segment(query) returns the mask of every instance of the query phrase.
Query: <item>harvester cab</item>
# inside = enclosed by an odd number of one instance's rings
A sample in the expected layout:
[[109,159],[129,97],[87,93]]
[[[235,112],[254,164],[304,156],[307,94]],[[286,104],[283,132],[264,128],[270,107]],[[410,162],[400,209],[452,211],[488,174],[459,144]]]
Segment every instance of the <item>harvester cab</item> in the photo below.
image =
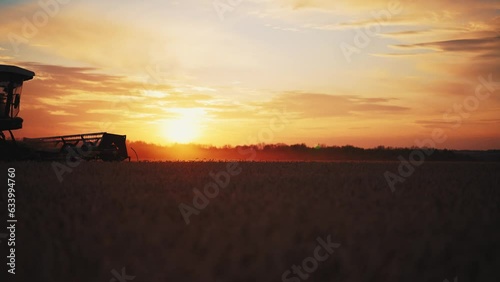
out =
[[33,79],[36,73],[19,67],[6,65],[0,65],[0,139],[5,140],[5,135],[2,131],[9,131],[12,139],[14,140],[12,130],[22,129],[23,119],[18,116],[20,109],[22,87],[24,82]]
[[[47,160],[52,160],[65,159],[69,157],[87,160],[122,161],[129,158],[126,146],[126,136],[104,132],[34,138],[24,138],[22,144],[17,144],[12,131],[21,129],[23,124],[23,119],[19,116],[22,87],[24,82],[33,79],[36,73],[16,66],[4,65],[0,65],[0,159],[13,160],[24,160],[28,159]],[[4,131],[9,131],[12,141],[7,143]]]

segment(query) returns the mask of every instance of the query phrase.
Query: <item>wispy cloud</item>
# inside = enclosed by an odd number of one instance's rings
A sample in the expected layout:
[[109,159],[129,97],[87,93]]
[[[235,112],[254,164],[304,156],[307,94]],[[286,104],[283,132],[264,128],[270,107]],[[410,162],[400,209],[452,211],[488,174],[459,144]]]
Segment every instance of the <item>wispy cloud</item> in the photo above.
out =
[[404,44],[396,45],[396,47],[405,48],[417,49],[426,48],[443,51],[458,52],[475,52],[499,50],[500,46],[500,36],[498,37],[477,38],[473,39],[463,39],[440,41],[432,42],[428,42],[413,44]]
[[334,95],[315,93],[287,92],[276,97],[267,104],[260,104],[264,107],[271,107],[286,108],[287,110],[296,114],[302,118],[315,118],[341,116],[357,116],[370,115],[374,113],[388,114],[401,112],[410,109],[407,107],[394,104],[395,100],[388,98],[368,98],[346,95]]

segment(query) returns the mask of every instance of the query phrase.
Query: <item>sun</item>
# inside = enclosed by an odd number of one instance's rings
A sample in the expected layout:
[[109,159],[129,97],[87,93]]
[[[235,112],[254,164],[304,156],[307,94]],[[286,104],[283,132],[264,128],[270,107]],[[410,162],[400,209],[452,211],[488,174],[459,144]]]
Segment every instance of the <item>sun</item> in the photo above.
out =
[[168,129],[167,136],[170,141],[178,143],[187,143],[191,142],[198,137],[199,129],[195,121],[189,118],[181,118],[171,121]]
[[202,113],[199,111],[188,109],[181,109],[176,111],[179,116],[174,119],[166,121],[165,132],[166,137],[170,142],[179,143],[183,144],[192,142],[199,138],[201,134],[201,127]]

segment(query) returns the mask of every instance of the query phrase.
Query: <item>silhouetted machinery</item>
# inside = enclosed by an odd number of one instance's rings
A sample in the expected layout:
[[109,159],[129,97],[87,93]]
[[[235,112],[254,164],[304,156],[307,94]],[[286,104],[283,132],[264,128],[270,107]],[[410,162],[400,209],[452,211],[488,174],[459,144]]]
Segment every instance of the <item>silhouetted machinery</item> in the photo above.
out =
[[0,65],[0,138],[5,140],[5,136],[3,132],[8,130],[13,140],[14,138],[11,130],[16,130],[22,128],[23,119],[18,116],[20,108],[20,101],[23,83],[28,80],[32,80],[35,75],[33,72],[14,66]]
[[[12,131],[21,129],[23,124],[23,119],[19,116],[22,88],[24,82],[33,79],[36,73],[16,66],[4,65],[0,65],[0,159],[9,160],[24,160],[28,159],[53,160],[72,158],[77,158],[88,160],[122,161],[128,158],[130,160],[127,152],[125,135],[117,135],[104,132],[36,138],[24,138],[22,142],[16,142]],[[12,140],[7,140],[4,131],[8,131]]]

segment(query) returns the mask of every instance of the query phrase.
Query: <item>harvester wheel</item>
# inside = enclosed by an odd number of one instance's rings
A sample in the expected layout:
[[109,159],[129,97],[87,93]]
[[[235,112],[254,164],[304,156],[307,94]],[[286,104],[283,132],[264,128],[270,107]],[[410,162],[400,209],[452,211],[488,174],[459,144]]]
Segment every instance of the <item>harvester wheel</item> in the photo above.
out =
[[61,149],[61,153],[67,158],[69,155],[69,159],[71,162],[75,162],[79,160],[78,154],[75,148],[76,148],[76,146],[72,144],[65,144]]
[[81,149],[82,153],[85,154],[86,154],[92,151],[96,147],[94,143],[92,142],[84,142],[80,149]]
[[106,152],[105,154],[101,154],[100,158],[104,161],[109,162],[121,161],[120,160],[118,157],[117,152],[113,151],[110,152]]

